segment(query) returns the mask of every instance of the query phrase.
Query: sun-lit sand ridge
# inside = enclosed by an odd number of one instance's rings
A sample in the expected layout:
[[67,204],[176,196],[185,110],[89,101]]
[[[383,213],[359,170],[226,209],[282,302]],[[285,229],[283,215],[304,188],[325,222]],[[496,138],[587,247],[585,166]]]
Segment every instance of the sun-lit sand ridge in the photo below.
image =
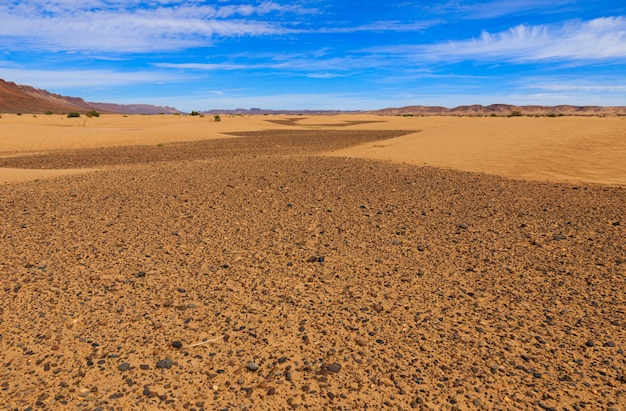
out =
[[[626,241],[626,194],[622,176],[625,121],[615,118],[398,118],[367,116],[288,118],[282,116],[206,118],[166,116],[103,116],[97,120],[3,115],[0,121],[0,163],[6,183],[0,185],[0,403],[5,409],[104,410],[281,410],[290,409],[497,410],[622,410],[626,405]],[[9,181],[7,168],[25,181]]]
[[[316,125],[354,121],[377,121],[373,123],[349,126],[350,129],[399,129],[420,131],[389,141],[349,148],[333,153],[339,156],[351,156],[488,173],[514,178],[626,185],[626,119],[613,117],[504,118],[432,117],[383,117],[367,115],[340,115],[334,116],[302,117],[296,124],[306,129],[315,129]],[[21,152],[134,145],[149,145],[230,137],[229,132],[291,128],[267,121],[281,116],[251,116],[223,117],[223,121],[211,123],[212,115],[205,118],[168,115],[134,116],[105,115],[99,118],[68,119],[63,116],[26,116],[6,115],[1,119],[0,155],[14,155]],[[16,170],[0,170],[0,182],[24,180],[57,174],[62,172],[27,172],[22,175]]]

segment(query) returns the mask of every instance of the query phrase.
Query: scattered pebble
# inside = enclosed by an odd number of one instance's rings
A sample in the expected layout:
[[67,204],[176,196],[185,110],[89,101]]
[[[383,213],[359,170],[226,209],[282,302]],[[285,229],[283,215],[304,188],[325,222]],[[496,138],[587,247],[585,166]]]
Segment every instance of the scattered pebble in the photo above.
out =
[[162,368],[169,369],[171,368],[173,364],[173,360],[169,358],[164,359],[157,362],[156,367],[157,368]]
[[181,341],[180,340],[176,340],[171,342],[171,346],[177,349],[183,348],[182,347],[183,345]]

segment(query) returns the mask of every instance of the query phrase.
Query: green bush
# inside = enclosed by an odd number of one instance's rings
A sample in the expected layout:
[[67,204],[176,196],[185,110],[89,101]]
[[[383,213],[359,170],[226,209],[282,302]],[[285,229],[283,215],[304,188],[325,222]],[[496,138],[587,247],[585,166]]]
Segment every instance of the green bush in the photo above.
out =
[[215,122],[219,122],[221,121],[221,117],[218,115],[214,115],[214,120]]
[[46,115],[50,115],[55,114],[51,111],[49,110],[45,112]]
[[80,114],[77,112],[71,112],[67,114],[67,117],[70,118],[76,118],[80,117]]
[[199,116],[201,113],[198,111],[191,111],[190,115],[193,116]]
[[99,117],[100,115],[97,111],[93,110],[86,112],[86,116],[90,118],[93,117]]

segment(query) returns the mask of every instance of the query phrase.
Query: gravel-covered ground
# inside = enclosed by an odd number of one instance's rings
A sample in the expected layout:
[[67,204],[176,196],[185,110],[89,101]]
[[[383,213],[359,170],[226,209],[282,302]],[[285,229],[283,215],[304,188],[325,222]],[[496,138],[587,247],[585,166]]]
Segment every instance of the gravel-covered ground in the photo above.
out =
[[321,151],[391,137],[402,132],[309,131],[246,134],[242,138],[172,145],[63,151],[1,160],[2,166],[51,168],[104,167],[99,171],[82,175],[0,186],[0,359],[0,402],[5,409],[88,410],[280,410],[287,409],[332,410],[489,409],[621,410],[626,408],[626,196],[625,188],[516,181],[493,176],[354,159],[319,157]]

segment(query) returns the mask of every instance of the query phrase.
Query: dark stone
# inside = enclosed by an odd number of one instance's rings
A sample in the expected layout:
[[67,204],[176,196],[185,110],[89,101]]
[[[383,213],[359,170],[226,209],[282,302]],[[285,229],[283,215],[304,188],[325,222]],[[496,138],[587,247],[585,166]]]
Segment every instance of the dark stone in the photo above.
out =
[[259,368],[259,365],[253,362],[251,362],[247,364],[247,369],[254,372],[255,370],[256,372]]
[[334,363],[326,366],[326,369],[331,372],[336,373],[338,373],[341,369],[342,368],[341,364],[335,363]]
[[171,342],[171,346],[178,349],[182,348],[182,342],[180,340],[176,340]]
[[129,369],[130,368],[130,364],[128,362],[124,362],[118,366],[118,370],[121,371],[125,371]]
[[156,365],[157,368],[162,368],[169,369],[171,368],[173,364],[173,360],[169,358],[161,360],[159,360]]

